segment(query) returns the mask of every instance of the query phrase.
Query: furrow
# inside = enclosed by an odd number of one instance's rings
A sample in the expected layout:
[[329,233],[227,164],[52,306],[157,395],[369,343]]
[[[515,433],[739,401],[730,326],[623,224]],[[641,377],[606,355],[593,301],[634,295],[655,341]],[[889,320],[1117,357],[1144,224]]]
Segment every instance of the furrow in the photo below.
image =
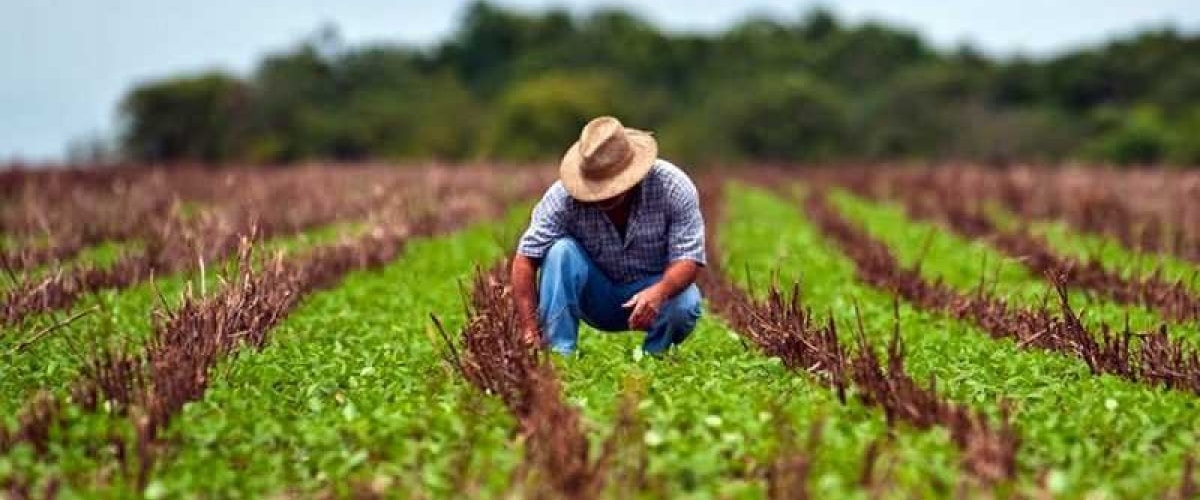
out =
[[804,205],[807,213],[829,238],[837,242],[849,258],[855,262],[861,280],[876,287],[891,291],[920,307],[943,312],[957,318],[972,321],[994,337],[1015,339],[1019,346],[1054,351],[1083,360],[1094,373],[1108,373],[1139,383],[1200,394],[1200,353],[1183,341],[1170,339],[1165,327],[1149,332],[1116,331],[1105,325],[1095,332],[1083,324],[1069,302],[1064,281],[1056,276],[1054,283],[1058,297],[1059,315],[1044,307],[1036,309],[1015,306],[982,290],[970,295],[963,294],[944,284],[925,281],[917,269],[903,268],[885,245],[845,219],[831,206],[821,192],[807,195]]
[[[109,290],[87,295],[68,311],[49,311],[26,320],[27,328],[12,328],[0,337],[0,414],[14,415],[23,403],[37,390],[48,390],[57,394],[65,394],[71,382],[80,375],[80,369],[92,353],[117,344],[126,349],[138,349],[148,341],[154,328],[155,311],[159,309],[175,309],[188,289],[207,291],[219,289],[223,275],[233,273],[236,266],[235,256],[220,262],[206,264],[204,272],[184,273],[155,278],[121,290]],[[263,239],[255,243],[255,253],[266,256],[280,252],[291,255],[358,235],[368,228],[361,225],[333,225],[281,238]]]
[[486,495],[504,490],[519,461],[519,447],[510,431],[514,421],[498,398],[484,397],[441,359],[443,343],[428,316],[433,311],[448,331],[458,331],[465,320],[462,283],[469,283],[473,266],[501,258],[499,240],[509,241],[522,210],[514,209],[501,221],[477,224],[449,235],[408,241],[400,258],[381,268],[350,273],[335,289],[312,295],[273,329],[263,350],[221,361],[203,399],[190,403],[162,436],[172,447],[151,475],[150,487],[175,496],[302,497],[371,494],[390,496],[402,491],[414,496]]
[[1172,253],[1191,262],[1200,262],[1200,203],[1200,177],[1191,172],[1158,170],[1123,170],[1087,168],[1048,169],[1044,168],[1014,168],[1001,171],[978,168],[963,168],[959,173],[965,179],[971,179],[970,185],[962,184],[958,194],[963,197],[994,200],[1027,219],[1061,219],[1081,231],[1115,238],[1129,248],[1143,251]]
[[936,171],[902,171],[867,184],[850,182],[846,185],[858,194],[878,199],[887,196],[898,198],[912,217],[936,221],[965,237],[987,241],[1000,251],[1022,263],[1036,274],[1060,280],[1070,287],[1094,292],[1111,300],[1124,304],[1140,305],[1157,311],[1164,319],[1180,322],[1190,322],[1200,319],[1200,299],[1188,284],[1180,280],[1169,282],[1156,273],[1128,278],[1108,268],[1099,259],[1091,258],[1082,261],[1056,252],[1047,241],[1034,235],[1026,224],[1012,229],[1002,229],[986,213],[981,203],[958,194],[962,185],[969,181],[956,174]]
[[[1176,494],[1187,457],[1194,452],[1197,437],[1194,417],[1200,402],[1192,393],[1148,386],[1112,375],[1094,373],[1081,358],[1023,345],[1014,337],[996,338],[969,319],[960,319],[951,312],[926,307],[906,299],[900,303],[901,334],[906,347],[905,366],[917,381],[937,377],[939,391],[949,399],[998,417],[1010,406],[1014,424],[1021,432],[1018,474],[1013,492],[1021,496],[1082,496],[1157,497]],[[723,244],[730,275],[740,283],[762,282],[751,276],[768,276],[773,270],[800,283],[807,303],[816,310],[836,312],[840,328],[848,332],[855,329],[858,309],[869,338],[883,346],[895,322],[896,290],[863,280],[858,265],[838,242],[824,233],[815,219],[802,217],[796,204],[756,190],[733,189]],[[1144,461],[1149,454],[1158,457],[1152,466]],[[886,217],[874,222],[894,222]],[[889,227],[897,232],[907,228]]]
[[[107,351],[89,360],[82,377],[71,386],[71,402],[89,413],[104,411],[128,416],[134,430],[134,436],[112,436],[123,468],[136,476],[135,486],[141,490],[165,444],[158,436],[186,403],[200,399],[209,385],[211,368],[222,359],[245,347],[262,348],[272,327],[288,314],[307,294],[335,285],[343,276],[355,270],[375,268],[395,258],[411,234],[430,234],[454,229],[471,220],[498,211],[500,206],[481,204],[414,216],[404,211],[394,212],[373,230],[353,241],[320,247],[305,254],[287,259],[277,256],[260,267],[253,262],[249,240],[243,239],[237,276],[214,296],[198,297],[189,293],[177,309],[165,312],[157,322],[153,336],[143,350],[135,352]],[[65,402],[38,395],[24,413],[17,431],[0,430],[0,451],[26,441],[44,454],[51,429],[64,421]],[[490,201],[507,204],[505,199],[496,195]]]
[[476,275],[471,298],[472,307],[467,325],[462,334],[463,355],[460,361],[452,350],[450,360],[457,365],[464,377],[481,390],[500,397],[518,421],[519,431],[525,442],[525,459],[514,489],[534,498],[598,498],[609,482],[609,469],[619,441],[615,436],[630,436],[625,441],[641,447],[641,438],[625,430],[634,426],[636,400],[627,399],[611,438],[606,441],[598,454],[592,455],[579,410],[565,401],[561,384],[552,365],[520,341],[510,290],[507,284],[507,266],[502,264]]
[[[709,254],[714,264],[704,276],[703,283],[710,305],[736,330],[754,343],[767,354],[779,358],[794,371],[814,375],[830,385],[844,404],[848,387],[853,387],[864,404],[882,409],[889,423],[903,422],[921,429],[938,426],[947,429],[962,454],[962,469],[977,485],[992,486],[1012,479],[1016,472],[1016,461],[1020,440],[1005,411],[998,423],[993,423],[982,413],[949,401],[939,394],[934,379],[925,387],[906,373],[903,347],[899,335],[899,313],[897,308],[894,331],[887,349],[888,359],[882,360],[867,339],[860,320],[855,349],[851,350],[842,344],[832,317],[824,321],[817,320],[803,303],[798,284],[786,295],[772,282],[764,300],[757,300],[731,282],[721,271],[716,232],[709,231]],[[720,203],[710,198],[704,201],[711,217]]]
[[[358,182],[338,181],[313,173],[296,175],[268,182],[251,176],[227,180],[246,182],[243,187],[234,182],[228,186],[242,195],[192,215],[176,197],[166,201],[153,189],[147,194],[109,197],[113,199],[145,199],[150,208],[129,211],[121,207],[105,207],[102,212],[115,228],[99,229],[94,238],[80,228],[94,227],[94,218],[83,209],[67,210],[56,230],[65,235],[58,239],[92,241],[138,239],[141,248],[120,256],[114,263],[104,265],[88,264],[60,269],[42,276],[23,276],[6,261],[2,261],[14,284],[0,300],[0,325],[18,325],[33,314],[71,307],[84,295],[107,289],[122,289],[158,275],[192,271],[202,264],[215,262],[236,253],[240,239],[252,232],[265,238],[287,235],[335,222],[359,219],[387,210],[415,186],[424,186],[423,177],[435,180],[447,174],[433,169],[401,174],[372,171]],[[189,177],[185,173],[166,176],[176,184]],[[30,198],[44,204],[46,198],[36,191]],[[370,189],[360,183],[367,180],[376,182]],[[277,210],[280,205],[287,205],[289,210]],[[137,217],[143,211],[153,216]],[[201,184],[223,184],[210,181]]]

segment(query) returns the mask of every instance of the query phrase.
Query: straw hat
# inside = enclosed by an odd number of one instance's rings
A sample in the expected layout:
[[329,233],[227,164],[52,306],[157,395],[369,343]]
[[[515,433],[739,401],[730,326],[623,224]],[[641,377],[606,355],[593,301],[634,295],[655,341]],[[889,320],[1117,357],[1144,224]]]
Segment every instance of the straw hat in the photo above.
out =
[[560,180],[573,198],[585,202],[598,201],[614,197],[632,188],[645,177],[657,159],[657,144],[651,133],[624,127],[617,118],[605,116],[591,120],[582,130],[579,140],[572,145],[563,157],[560,166]]

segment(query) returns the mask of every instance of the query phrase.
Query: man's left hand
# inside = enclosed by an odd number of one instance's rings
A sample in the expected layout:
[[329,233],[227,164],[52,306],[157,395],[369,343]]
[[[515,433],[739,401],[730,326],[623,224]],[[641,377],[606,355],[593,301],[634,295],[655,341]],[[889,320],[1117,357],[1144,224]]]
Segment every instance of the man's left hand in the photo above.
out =
[[653,285],[639,292],[623,305],[624,308],[632,308],[628,321],[629,328],[636,330],[646,330],[650,328],[667,298],[666,294],[662,292],[659,286]]

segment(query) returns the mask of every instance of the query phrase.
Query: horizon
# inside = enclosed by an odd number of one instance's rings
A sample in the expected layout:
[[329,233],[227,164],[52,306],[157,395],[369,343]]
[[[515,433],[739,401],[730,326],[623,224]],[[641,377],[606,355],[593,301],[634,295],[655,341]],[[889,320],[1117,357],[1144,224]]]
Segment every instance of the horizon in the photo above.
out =
[[[299,8],[281,0],[244,6],[226,0],[195,6],[163,6],[147,0],[126,0],[114,6],[69,2],[64,17],[62,5],[47,5],[31,0],[18,0],[10,6],[17,14],[0,16],[0,65],[9,70],[0,80],[0,107],[10,112],[0,130],[0,162],[51,163],[65,161],[70,141],[92,137],[114,138],[118,130],[116,102],[135,85],[151,80],[216,69],[244,77],[267,54],[287,49],[326,26],[334,26],[346,45],[395,44],[430,48],[448,40],[460,24],[467,1],[414,5],[376,0],[332,7],[312,2]],[[871,21],[914,32],[933,48],[944,52],[966,44],[995,60],[1022,56],[1041,59],[1100,45],[1143,32],[1167,29],[1194,34],[1200,26],[1200,11],[1180,1],[1162,0],[1130,5],[1087,6],[1089,16],[1074,15],[1081,9],[1059,4],[1037,6],[1043,15],[1029,20],[1029,6],[975,2],[944,6],[925,0],[906,2],[904,6],[873,0],[846,2],[758,2],[750,7],[722,0],[703,10],[681,8],[686,2],[672,0],[639,6],[622,2],[513,0],[491,3],[531,14],[562,6],[577,17],[602,8],[623,8],[668,33],[719,33],[751,17],[793,20],[816,8],[826,8],[844,22],[855,24]],[[238,36],[213,36],[214,25]],[[273,24],[262,30],[264,18]]]

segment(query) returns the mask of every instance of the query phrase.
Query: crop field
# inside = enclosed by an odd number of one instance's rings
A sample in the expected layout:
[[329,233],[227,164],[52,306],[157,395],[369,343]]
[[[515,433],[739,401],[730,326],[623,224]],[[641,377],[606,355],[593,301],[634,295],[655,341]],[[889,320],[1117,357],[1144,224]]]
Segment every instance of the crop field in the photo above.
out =
[[554,178],[554,168],[321,166],[280,169],[125,169],[0,172],[0,492],[14,498],[293,498],[996,498],[1197,498],[1200,489],[1200,173],[1165,170],[950,167],[752,168],[693,172],[706,220],[709,265],[701,274],[705,313],[690,339],[661,358],[640,353],[640,334],[581,333],[579,355],[566,359],[529,349],[520,342],[507,283],[507,260],[536,200]]

